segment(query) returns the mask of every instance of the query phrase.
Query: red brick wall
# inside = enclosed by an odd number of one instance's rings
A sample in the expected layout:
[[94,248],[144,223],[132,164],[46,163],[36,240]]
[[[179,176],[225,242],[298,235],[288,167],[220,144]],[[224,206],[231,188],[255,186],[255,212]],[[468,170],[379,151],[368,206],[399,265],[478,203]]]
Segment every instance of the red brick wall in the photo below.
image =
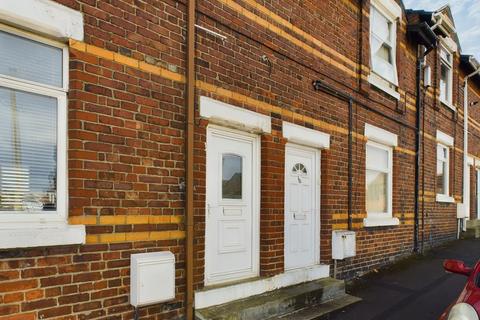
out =
[[[1,251],[0,256],[0,319],[12,319],[13,314],[26,319],[47,318],[84,319],[98,317],[113,319],[132,319],[132,309],[129,303],[129,255],[134,252],[169,250],[175,253],[177,293],[174,301],[141,309],[142,319],[174,319],[183,315],[185,282],[185,257],[183,236],[168,240],[152,240],[144,235],[156,232],[183,235],[185,157],[184,140],[185,116],[184,81],[149,71],[161,68],[176,75],[185,74],[185,0],[126,1],[57,0],[85,14],[85,44],[96,46],[96,53],[72,49],[70,55],[69,130],[69,217],[136,217],[122,223],[94,223],[87,225],[87,240],[98,243],[88,245]],[[285,140],[282,136],[281,122],[286,121],[331,134],[331,148],[321,152],[321,263],[331,264],[331,231],[347,227],[348,186],[348,103],[329,94],[313,90],[312,81],[319,79],[358,100],[353,106],[353,228],[357,233],[357,256],[339,263],[340,276],[351,278],[411,254],[413,247],[414,177],[415,119],[415,46],[407,40],[405,15],[398,29],[397,61],[401,101],[396,100],[367,83],[369,60],[369,1],[364,1],[361,9],[356,1],[255,1],[262,6],[255,8],[253,0],[199,0],[196,23],[228,37],[225,41],[197,29],[196,43],[197,81],[196,101],[203,95],[270,116],[272,120],[272,133],[261,137],[260,276],[270,276],[283,272],[283,221]],[[451,193],[461,202],[462,174],[463,119],[438,102],[438,75],[425,97],[423,168],[419,177],[424,178],[425,202],[421,203],[420,238],[425,248],[453,239],[456,233],[456,204],[435,203],[436,129],[455,137],[455,149],[451,150]],[[393,214],[400,220],[400,226],[363,228],[365,213],[365,148],[364,127],[368,123],[398,134],[399,146],[394,152]],[[194,274],[195,290],[203,287],[205,255],[205,150],[207,121],[199,118],[197,102],[194,151],[194,233]],[[461,77],[456,58],[454,96],[458,110],[462,109]],[[438,74],[438,55],[431,53],[427,59],[434,75]],[[172,216],[171,222],[152,223],[140,217]],[[235,3],[262,19],[260,24],[241,14]],[[112,61],[113,53],[132,60]],[[472,152],[479,157],[478,145],[471,141]],[[472,111],[473,118],[480,119],[480,112]],[[99,53],[97,49],[107,49],[108,55]],[[263,61],[262,56],[268,57],[270,64]],[[135,60],[138,67],[128,65]]]
[[[27,249],[4,250],[0,252],[0,319],[38,319],[42,318],[69,319],[133,319],[133,309],[129,302],[130,253],[170,250],[174,253],[176,261],[176,297],[174,301],[141,309],[142,319],[174,319],[184,314],[185,260],[183,237],[184,195],[182,187],[185,173],[184,132],[184,85],[98,55],[70,49],[70,89],[68,93],[68,141],[69,215],[71,220],[84,221],[91,217],[108,221],[86,225],[87,242],[95,244]],[[58,1],[83,13],[85,26],[85,43],[116,53],[178,72],[184,73],[184,5],[175,1],[132,2],[128,1],[67,1]],[[148,234],[163,234],[166,240],[149,239]],[[154,216],[159,222],[150,222]]]

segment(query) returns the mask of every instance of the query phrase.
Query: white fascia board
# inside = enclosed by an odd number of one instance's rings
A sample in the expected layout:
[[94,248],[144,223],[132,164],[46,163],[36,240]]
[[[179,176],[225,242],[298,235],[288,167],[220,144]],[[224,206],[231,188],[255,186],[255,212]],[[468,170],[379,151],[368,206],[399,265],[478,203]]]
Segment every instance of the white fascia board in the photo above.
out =
[[375,6],[378,9],[389,16],[393,19],[401,18],[402,14],[402,9],[398,3],[394,0],[371,0],[371,5]]
[[51,0],[2,0],[0,3],[0,22],[45,35],[58,40],[66,40],[70,38],[80,41],[84,39],[83,17],[80,12],[59,4]]
[[291,142],[303,145],[320,149],[330,149],[330,135],[322,132],[294,124],[284,121],[283,122],[283,137],[287,139]]
[[367,123],[365,125],[365,136],[369,140],[380,143],[381,144],[393,147],[397,147],[398,145],[398,137],[397,135],[385,130]]
[[65,224],[57,226],[52,226],[48,225],[42,226],[25,226],[20,224],[15,228],[10,228],[0,229],[0,249],[25,248],[50,246],[80,244],[84,244],[86,239],[85,225],[69,225]]
[[436,136],[437,142],[438,142],[448,147],[452,147],[454,144],[454,138],[438,130],[437,129]]
[[206,97],[202,96],[200,98],[200,117],[207,119],[211,122],[221,125],[233,127],[245,131],[259,133],[271,133],[271,118],[268,116],[260,114],[256,112],[233,106],[223,102]]

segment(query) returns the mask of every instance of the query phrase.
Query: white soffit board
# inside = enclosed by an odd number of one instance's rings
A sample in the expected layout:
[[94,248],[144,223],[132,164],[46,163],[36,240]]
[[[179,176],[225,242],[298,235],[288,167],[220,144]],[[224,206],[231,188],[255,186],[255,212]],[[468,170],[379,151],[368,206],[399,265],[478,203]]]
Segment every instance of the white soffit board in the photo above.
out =
[[444,146],[452,147],[454,144],[454,138],[438,130],[437,129],[436,138],[439,143],[446,145]]
[[56,39],[60,39],[65,40],[71,38],[82,42],[84,37],[83,22],[83,17],[80,12],[59,4],[51,0],[0,0],[0,22],[46,35]]
[[394,147],[398,146],[398,139],[397,135],[383,129],[374,126],[369,124],[365,124],[365,136],[366,136],[368,140],[374,141],[385,145]]
[[402,9],[398,3],[394,0],[371,0],[371,4],[375,6],[377,8],[389,14],[390,17],[394,19],[399,18],[401,18],[402,14]]
[[283,121],[283,137],[289,140],[287,141],[321,149],[330,149],[330,135],[322,132],[294,124]]
[[259,133],[271,133],[271,117],[248,110],[230,105],[226,103],[202,96],[200,99],[200,115],[201,117],[209,120],[210,122],[222,125],[229,126],[242,130]]

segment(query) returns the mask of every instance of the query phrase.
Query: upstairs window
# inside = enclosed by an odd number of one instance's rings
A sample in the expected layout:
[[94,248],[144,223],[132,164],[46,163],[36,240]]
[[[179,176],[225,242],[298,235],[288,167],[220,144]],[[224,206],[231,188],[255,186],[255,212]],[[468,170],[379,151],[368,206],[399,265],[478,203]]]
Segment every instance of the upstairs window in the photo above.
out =
[[68,51],[65,45],[5,27],[0,27],[0,178],[0,219],[3,223],[56,221],[65,223],[67,210],[66,203],[66,95],[68,79]]
[[452,102],[453,80],[453,57],[451,52],[442,47],[440,50],[440,100],[445,104],[450,107],[452,107]]
[[396,21],[387,16],[374,6],[372,6],[370,16],[371,17],[370,24],[370,36],[371,56],[372,68],[373,72],[380,76],[391,83],[397,84],[396,56],[395,52],[396,42]]

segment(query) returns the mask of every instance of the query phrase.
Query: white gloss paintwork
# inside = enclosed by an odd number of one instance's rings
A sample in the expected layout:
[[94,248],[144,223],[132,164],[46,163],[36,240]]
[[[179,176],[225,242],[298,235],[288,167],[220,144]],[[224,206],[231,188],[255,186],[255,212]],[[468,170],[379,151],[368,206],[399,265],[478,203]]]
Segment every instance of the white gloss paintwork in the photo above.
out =
[[[285,166],[285,242],[284,246],[285,262],[285,270],[308,267],[319,263],[320,198],[320,173],[319,169],[320,159],[320,151],[310,148],[288,143],[286,147]],[[307,171],[298,175],[292,170],[296,164],[302,164]]]
[[[219,284],[257,276],[259,272],[259,188],[260,184],[259,169],[260,152],[259,147],[259,136],[229,129],[209,125],[207,130],[206,211],[205,250],[205,285]],[[222,199],[222,156],[225,154],[237,155],[242,157],[242,199]]]

